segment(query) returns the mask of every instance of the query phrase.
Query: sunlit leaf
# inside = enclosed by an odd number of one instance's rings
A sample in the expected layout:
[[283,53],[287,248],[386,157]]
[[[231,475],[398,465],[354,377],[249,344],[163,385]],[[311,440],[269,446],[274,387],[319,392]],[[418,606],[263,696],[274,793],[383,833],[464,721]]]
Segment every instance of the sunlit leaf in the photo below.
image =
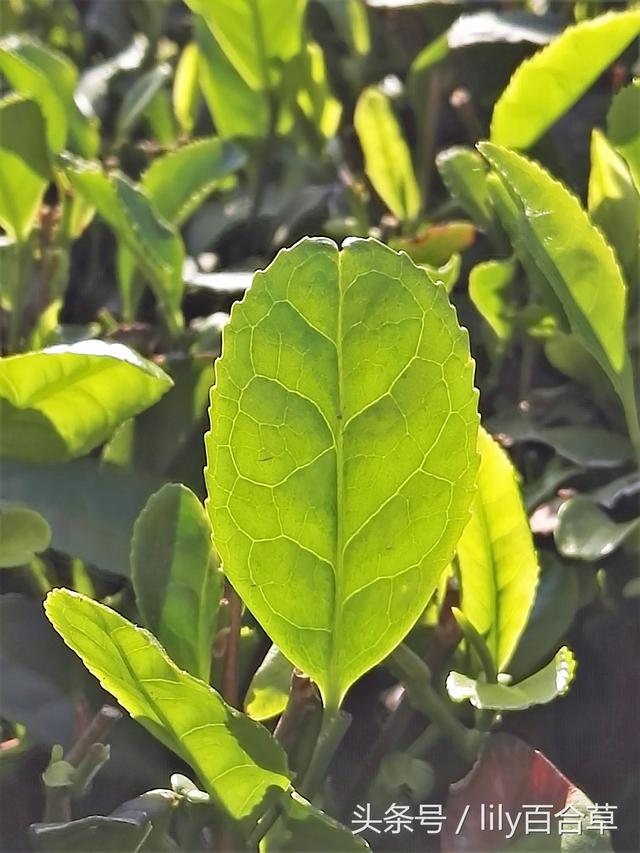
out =
[[234,143],[211,137],[197,141],[157,158],[143,175],[141,182],[156,210],[168,223],[179,227],[222,182],[245,164],[247,158],[243,150]]
[[587,496],[577,495],[564,503],[560,509],[558,517],[558,525],[554,533],[555,543],[560,553],[567,558],[589,561],[595,561],[607,556],[617,549],[631,537],[637,535],[640,530],[640,518],[622,522],[615,522]]
[[154,404],[172,385],[171,379],[158,367],[121,344],[107,344],[100,341],[85,341],[69,346],[58,346],[40,351],[0,359],[0,416],[3,426],[0,437],[0,455],[24,461],[55,462],[86,454],[108,437],[119,423]]
[[38,102],[46,120],[48,145],[55,155],[66,146],[68,136],[70,149],[86,157],[95,156],[99,147],[99,136],[95,120],[83,114],[77,106],[74,95],[78,77],[77,69],[66,56],[28,35],[9,35],[0,42],[0,69],[17,92]]
[[199,101],[198,70],[199,55],[197,45],[193,42],[186,45],[177,64],[173,87],[173,110],[183,132],[189,135],[193,129],[197,116]]
[[296,55],[301,47],[302,23],[307,0],[216,0],[215,6],[204,0],[187,0],[187,5],[196,13],[202,15],[223,50],[244,81],[254,90],[268,90],[272,88],[277,66],[276,60],[286,61]]
[[456,252],[462,252],[474,243],[476,235],[476,227],[470,223],[462,221],[451,221],[426,226],[418,230],[415,236],[410,238],[394,238],[388,242],[394,250],[406,252],[416,265],[426,265],[437,268],[445,265]]
[[473,303],[490,327],[497,340],[502,342],[510,340],[513,332],[514,312],[508,297],[510,288],[517,268],[514,258],[503,260],[493,260],[480,263],[473,268],[469,276],[469,295]]
[[285,755],[269,733],[258,724],[228,706],[212,688],[176,667],[150,633],[133,625],[114,611],[77,593],[59,589],[50,593],[45,602],[46,614],[68,646],[80,656],[88,669],[138,722],[194,768],[209,795],[237,820],[254,820],[263,813],[278,791],[289,787]]
[[208,507],[223,568],[240,595],[287,658],[316,681],[328,706],[336,708],[353,682],[395,648],[419,616],[448,563],[468,515],[476,469],[477,413],[466,332],[460,329],[445,292],[409,260],[374,241],[354,240],[340,252],[329,240],[305,240],[280,254],[267,271],[257,273],[244,301],[235,305],[223,335],[223,357],[216,362],[216,381],[211,400],[211,432],[206,436]]
[[[36,222],[44,193],[50,179],[50,169],[46,148],[45,125],[39,108],[35,101],[27,100],[14,96],[8,96],[0,101],[0,225],[13,237],[22,242],[27,239]],[[3,264],[3,278],[7,277],[7,271]]]
[[457,552],[461,579],[462,611],[473,626],[484,638],[498,670],[503,671],[507,667],[527,622],[535,597],[539,568],[528,519],[521,498],[516,473],[506,454],[482,427],[479,432],[478,447],[481,459],[478,475],[478,490],[471,507],[471,517],[457,545]]
[[567,692],[575,675],[576,664],[574,654],[565,646],[560,649],[553,659],[542,669],[517,684],[510,684],[499,676],[499,683],[490,683],[472,679],[460,673],[451,672],[447,678],[446,684],[447,692],[454,702],[470,701],[475,708],[503,711],[524,710],[534,705],[546,704]]
[[134,526],[131,555],[131,577],[138,607],[146,625],[154,634],[177,665],[208,683],[211,664],[211,652],[221,591],[221,577],[211,542],[210,525],[203,507],[191,490],[180,484],[167,484],[150,498]]
[[0,511],[0,568],[12,567],[30,563],[34,556],[48,548],[51,538],[51,530],[45,519],[35,511],[21,507],[11,507]]
[[632,84],[622,89],[614,98],[607,117],[607,128],[608,136],[612,143],[622,154],[628,164],[638,192],[640,192],[640,80],[635,79]]
[[491,124],[491,140],[496,144],[514,148],[526,149],[533,145],[552,124],[566,112],[616,58],[640,33],[640,10],[630,9],[619,13],[611,13],[593,18],[567,28],[557,39],[522,63],[516,71],[495,106]]
[[474,150],[456,145],[439,153],[436,158],[436,165],[449,192],[461,205],[478,226],[488,231],[492,229],[494,222],[493,208],[486,180],[487,169],[482,157]]
[[313,42],[308,42],[304,49],[294,61],[289,71],[296,84],[296,103],[303,115],[323,137],[330,138],[334,136],[339,125],[342,109],[340,102],[333,95],[329,84],[323,51],[319,45]]
[[293,668],[292,664],[287,660],[277,646],[272,645],[252,679],[245,698],[245,711],[252,718],[259,721],[269,720],[283,712],[288,701]]
[[354,115],[354,124],[364,153],[366,173],[376,191],[388,207],[399,219],[404,221],[413,219],[418,214],[421,204],[420,192],[415,175],[410,152],[388,97],[377,88],[369,87],[359,96]]

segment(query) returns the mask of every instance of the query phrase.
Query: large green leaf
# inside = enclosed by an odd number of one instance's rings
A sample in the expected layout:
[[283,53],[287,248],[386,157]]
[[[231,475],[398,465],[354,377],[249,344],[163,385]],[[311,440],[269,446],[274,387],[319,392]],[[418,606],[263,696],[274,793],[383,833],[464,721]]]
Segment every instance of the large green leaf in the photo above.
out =
[[568,28],[549,45],[521,64],[514,74],[495,106],[491,124],[491,141],[497,144],[514,148],[526,149],[533,145],[552,124],[566,112],[616,58],[640,34],[640,10],[631,9],[620,13],[611,13],[593,18]]
[[636,289],[640,286],[638,260],[640,248],[639,232],[640,220],[640,196],[625,162],[596,127],[592,132],[591,143],[591,165],[588,189],[588,211],[593,222],[600,228],[615,251],[622,267],[628,284]]
[[464,530],[457,546],[457,552],[461,578],[462,610],[475,629],[484,637],[498,670],[503,672],[511,659],[528,619],[535,597],[539,574],[539,567],[527,516],[522,501],[515,471],[506,454],[485,430],[480,428],[478,444],[481,459],[478,477],[478,490],[473,502],[471,518]]
[[7,508],[17,505],[26,505],[40,513],[51,527],[51,547],[95,566],[104,571],[122,576],[128,576],[131,538],[134,522],[150,495],[162,485],[163,481],[142,472],[122,471],[112,466],[100,465],[90,457],[56,465],[32,465],[6,460],[0,461],[0,507]]
[[211,432],[206,436],[208,507],[224,571],[246,603],[288,659],[318,683],[326,705],[336,707],[355,680],[382,659],[398,644],[418,618],[448,563],[469,513],[476,468],[477,411],[467,333],[459,327],[445,291],[404,256],[372,240],[353,240],[340,252],[331,241],[306,239],[279,254],[268,270],[258,273],[244,300],[236,304],[223,334],[223,357],[216,362],[216,383],[211,398]]
[[402,221],[411,220],[417,216],[421,205],[420,191],[416,180],[410,152],[388,98],[377,87],[369,87],[360,95],[355,109],[354,124],[364,153],[366,173],[378,194],[393,213]]
[[0,455],[24,461],[41,462],[55,462],[83,455],[105,440],[121,422],[154,404],[172,385],[171,379],[158,367],[121,344],[107,344],[101,341],[85,341],[69,346],[58,346],[36,352],[13,356],[0,360],[0,417],[3,426],[0,432]]
[[11,236],[20,241],[26,241],[36,221],[44,193],[50,179],[50,170],[46,148],[45,127],[41,112],[36,102],[9,95],[0,102],[0,224]]
[[199,80],[203,95],[213,119],[218,133],[224,138],[241,137],[262,137],[267,133],[269,124],[268,104],[263,92],[252,89],[245,81],[227,57],[209,28],[199,15],[194,21],[199,61],[198,60]]
[[615,147],[621,152],[628,164],[634,179],[637,190],[640,192],[640,80],[636,79],[632,84],[622,89],[614,98],[607,117],[607,129],[609,138]]
[[567,692],[574,677],[576,666],[574,654],[566,647],[562,647],[548,664],[540,670],[517,684],[511,684],[503,676],[499,683],[489,683],[472,679],[460,673],[451,672],[447,679],[446,686],[450,697],[458,703],[468,699],[475,708],[503,711],[523,710],[534,705],[545,704]]
[[158,302],[172,330],[177,330],[181,324],[180,306],[183,290],[182,268],[184,261],[184,245],[176,229],[158,217],[146,192],[131,182],[124,174],[117,171],[107,176],[96,163],[65,157],[66,174],[74,190],[83,196],[91,203],[131,254],[148,279]]
[[209,520],[199,500],[187,487],[177,484],[167,484],[150,498],[134,526],[131,556],[131,576],[138,606],[145,623],[179,666],[208,683],[211,665],[211,652],[221,590],[221,578],[212,546]]
[[592,224],[577,198],[540,166],[521,155],[489,143],[481,143],[479,147],[502,181],[517,212],[515,227],[526,248],[558,299],[574,335],[604,370],[623,403],[631,433],[635,417],[637,427],[632,372],[625,341],[626,287],[613,252],[600,233]]
[[554,533],[555,543],[560,553],[567,558],[589,561],[597,561],[607,556],[625,543],[630,537],[637,536],[640,531],[640,517],[624,522],[615,522],[586,495],[577,495],[564,503],[560,509],[558,517],[558,524]]
[[168,222],[179,227],[223,180],[241,168],[246,163],[246,153],[234,143],[212,137],[194,142],[156,159],[142,177],[142,186],[147,192],[157,212]]
[[21,34],[9,36],[0,42],[0,69],[17,92],[38,102],[46,119],[48,144],[53,153],[59,153],[65,146],[69,136],[69,148],[89,158],[97,153],[99,146],[99,135],[95,121],[81,112],[73,98],[78,76],[77,69],[65,55],[50,48],[31,36]]
[[289,787],[285,754],[264,728],[228,706],[212,688],[181,670],[172,662],[152,635],[144,629],[138,628],[114,611],[77,593],[59,589],[46,596],[45,609],[48,617],[67,645],[79,655],[89,670],[138,722],[193,767],[210,796],[236,820],[256,819],[266,808],[278,791]]
[[51,539],[51,530],[45,519],[35,511],[21,507],[11,507],[0,511],[0,568],[18,566],[30,562],[36,554],[46,550],[49,546]]
[[230,61],[247,84],[254,90],[271,90],[277,67],[276,60],[285,61],[295,56],[301,48],[302,24],[307,0],[216,0],[215,5],[205,0],[187,0],[187,5],[196,13],[202,15]]

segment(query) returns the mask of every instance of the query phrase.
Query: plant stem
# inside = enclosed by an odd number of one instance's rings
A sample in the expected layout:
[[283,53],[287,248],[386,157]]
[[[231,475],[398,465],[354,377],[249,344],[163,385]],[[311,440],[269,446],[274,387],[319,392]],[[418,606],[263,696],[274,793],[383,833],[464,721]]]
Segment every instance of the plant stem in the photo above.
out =
[[238,707],[239,699],[239,659],[242,603],[238,595],[231,585],[227,582],[226,597],[228,603],[229,623],[229,629],[227,634],[222,676],[222,694],[226,702],[234,707]]
[[29,242],[17,242],[16,247],[17,258],[16,269],[16,279],[13,292],[13,303],[9,321],[7,341],[8,354],[15,354],[18,350],[22,331],[23,317],[24,310],[27,300],[28,274],[30,267],[30,254],[31,248]]
[[436,69],[431,72],[427,86],[425,113],[423,124],[419,179],[422,197],[422,210],[426,213],[431,185],[431,179],[437,143],[437,134],[440,110],[441,92],[440,72]]
[[480,743],[481,737],[479,732],[469,729],[459,721],[433,687],[431,681],[431,672],[426,663],[405,644],[400,644],[390,657],[401,672],[410,697],[421,711],[426,714],[450,741],[461,757],[468,761],[475,760]]
[[71,748],[65,758],[71,764],[77,767],[87,754],[92,746],[97,743],[104,743],[111,730],[122,717],[122,712],[114,706],[105,704],[97,713],[91,722]]
[[324,707],[322,723],[314,751],[305,775],[299,787],[299,792],[309,800],[317,791],[326,774],[332,759],[346,732],[351,722],[351,716],[338,708]]
[[403,751],[408,755],[415,758],[419,758],[425,755],[438,741],[442,736],[442,731],[433,723],[426,727],[423,732]]
[[254,252],[259,250],[256,224],[263,205],[269,172],[269,164],[273,143],[275,139],[278,119],[278,105],[276,97],[272,91],[268,91],[266,95],[268,106],[268,123],[267,132],[260,148],[260,157],[257,168],[255,184],[248,221],[248,229]]

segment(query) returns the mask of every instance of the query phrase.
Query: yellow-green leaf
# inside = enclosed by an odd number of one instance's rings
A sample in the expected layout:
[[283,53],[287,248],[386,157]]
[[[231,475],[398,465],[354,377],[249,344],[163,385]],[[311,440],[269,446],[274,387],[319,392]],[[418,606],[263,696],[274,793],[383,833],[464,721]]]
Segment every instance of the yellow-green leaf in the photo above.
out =
[[506,454],[482,427],[477,441],[481,459],[478,477],[478,490],[471,507],[471,517],[457,545],[457,551],[461,577],[462,611],[474,628],[484,637],[497,669],[504,670],[514,654],[518,641],[526,626],[535,597],[539,574],[539,567],[527,515],[524,508],[515,471]]
[[369,87],[359,96],[354,115],[354,124],[364,153],[366,173],[376,191],[388,207],[400,220],[405,221],[415,218],[419,212],[421,204],[420,192],[415,175],[410,152],[388,98],[377,87]]
[[225,704],[216,691],[177,667],[150,633],[136,626],[114,611],[77,593],[57,588],[46,597],[45,608],[48,618],[69,647],[79,655],[87,668],[135,719],[194,769],[209,795],[235,819],[252,823],[263,813],[280,791],[290,787],[285,754],[266,729]]
[[9,507],[0,511],[0,568],[19,566],[31,562],[35,555],[47,549],[51,540],[51,530],[48,523],[38,512],[22,507]]
[[408,259],[373,240],[354,240],[341,250],[325,239],[306,239],[280,254],[266,271],[257,273],[243,301],[235,305],[223,335],[223,357],[216,362],[216,383],[211,395],[211,432],[206,435],[208,508],[224,572],[285,657],[317,682],[327,706],[336,708],[354,681],[379,662],[402,640],[424,609],[450,559],[469,512],[477,464],[476,444],[478,417],[467,335],[459,326],[444,289]]
[[596,17],[567,28],[557,39],[525,61],[519,66],[495,106],[491,124],[491,142],[513,148],[526,149],[533,145],[557,119],[565,113],[629,44],[640,34],[640,9],[630,9],[620,13],[611,13]]
[[172,96],[174,113],[184,134],[190,134],[196,121],[199,102],[198,71],[199,58],[197,45],[192,41],[184,49],[177,64],[174,81]]

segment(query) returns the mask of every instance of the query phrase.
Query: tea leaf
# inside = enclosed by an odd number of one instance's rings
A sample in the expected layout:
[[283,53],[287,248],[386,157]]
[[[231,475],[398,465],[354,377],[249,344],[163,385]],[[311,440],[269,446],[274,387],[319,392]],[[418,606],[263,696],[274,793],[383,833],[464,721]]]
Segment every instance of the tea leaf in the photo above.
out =
[[116,118],[116,138],[118,142],[124,141],[131,130],[139,120],[156,95],[170,77],[172,72],[168,63],[160,63],[140,76],[126,92],[120,104]]
[[276,646],[272,645],[253,677],[249,686],[245,700],[245,711],[253,719],[260,721],[268,720],[281,714],[286,707],[289,695],[293,666]]
[[484,638],[498,670],[503,672],[511,659],[526,625],[535,597],[539,574],[539,567],[527,516],[522,501],[515,471],[506,454],[484,429],[480,428],[478,436],[478,448],[481,460],[478,475],[478,490],[471,507],[471,517],[457,545],[457,551],[461,577],[462,611],[473,626]]
[[626,287],[613,252],[597,229],[591,223],[576,197],[537,164],[518,154],[488,143],[481,143],[479,148],[503,181],[510,198],[517,209],[515,226],[528,251],[560,302],[573,333],[604,370],[622,401],[631,427],[631,413],[635,406],[631,368],[625,342]]
[[554,533],[554,539],[559,552],[567,558],[589,561],[596,561],[611,554],[628,539],[640,532],[640,517],[624,522],[615,522],[587,496],[577,495],[563,504],[558,515],[558,525]]
[[192,132],[197,116],[200,99],[198,83],[198,66],[199,58],[197,45],[191,41],[183,50],[176,68],[173,89],[173,106],[174,112],[183,133],[188,134]]
[[161,217],[171,224],[179,228],[222,181],[244,166],[247,158],[243,150],[234,143],[212,137],[191,143],[156,159],[142,177],[141,183]]
[[336,708],[353,682],[382,659],[397,645],[418,618],[448,563],[467,518],[476,470],[477,413],[467,335],[458,325],[444,290],[408,259],[374,241],[354,240],[340,252],[331,241],[304,239],[289,251],[282,251],[266,271],[257,273],[243,301],[235,305],[223,335],[223,357],[216,362],[216,384],[211,395],[211,432],[206,435],[208,508],[224,570],[240,595],[287,658],[317,682],[327,706]]
[[295,791],[290,791],[281,795],[280,801],[284,814],[282,833],[277,838],[275,847],[270,845],[268,836],[265,850],[291,851],[295,853],[316,853],[321,850],[325,853],[355,853],[371,849],[364,839],[355,835],[349,829],[314,806]]
[[419,212],[421,204],[420,192],[415,175],[410,152],[388,98],[377,88],[369,87],[360,95],[355,109],[354,123],[364,154],[366,172],[375,190],[389,208],[400,220],[405,221],[415,218]]
[[500,683],[489,683],[474,680],[458,672],[451,672],[447,678],[446,687],[451,699],[456,702],[469,700],[475,708],[503,711],[523,710],[534,705],[546,704],[559,696],[566,694],[574,678],[576,666],[575,657],[565,645],[545,667],[517,684],[512,685],[506,682]]
[[0,511],[0,568],[12,567],[30,563],[34,556],[48,548],[51,540],[51,530],[45,519],[35,511],[21,507],[10,507]]
[[264,812],[279,790],[289,788],[285,754],[264,728],[228,706],[214,690],[176,666],[149,632],[134,625],[114,611],[81,595],[57,588],[47,596],[44,607],[48,617],[67,645],[79,655],[89,670],[135,719],[170,749],[193,767],[210,796],[236,820],[255,820]]
[[614,98],[607,117],[607,126],[608,136],[612,143],[621,153],[627,162],[637,189],[640,193],[640,80],[634,80],[632,84],[622,89]]
[[216,625],[221,589],[221,579],[211,541],[210,524],[201,503],[190,489],[178,484],[167,484],[150,498],[134,526],[131,555],[131,577],[138,607],[146,625],[155,635],[177,665],[204,681],[209,682],[212,643]]
[[514,258],[503,260],[491,260],[476,265],[472,270],[469,276],[469,297],[482,316],[490,327],[498,342],[508,341],[512,337],[514,321],[514,310],[510,305],[506,293],[513,282],[517,266]]
[[84,115],[78,107],[74,98],[74,93],[78,78],[77,69],[65,55],[45,45],[32,36],[22,34],[8,36],[0,42],[0,69],[18,93],[34,100],[39,104],[46,121],[48,145],[54,154],[58,153],[68,144],[70,148],[83,156],[92,157],[97,153],[99,146],[99,136],[96,121],[90,116]]
[[[25,100],[16,96],[8,96],[0,101],[0,225],[16,240],[23,242],[28,238],[36,222],[45,190],[50,180],[50,169],[46,147],[45,126],[38,104],[31,100]],[[3,277],[7,276],[6,268]]]
[[46,462],[61,461],[85,454],[109,437],[118,424],[154,404],[172,385],[171,379],[158,367],[121,344],[107,344],[100,341],[85,341],[69,346],[58,346],[36,352],[0,359],[0,416],[3,426],[0,436],[0,455],[23,461]]
[[255,90],[271,90],[276,72],[276,60],[285,61],[295,56],[301,48],[302,24],[307,0],[217,0],[214,6],[205,0],[187,0],[187,5],[196,13],[202,15],[225,54],[248,86]]
[[640,34],[640,10],[631,9],[624,12],[601,15],[568,28],[549,45],[526,60],[519,66],[495,105],[491,125],[491,142],[502,146],[524,149],[531,147],[557,119],[566,112],[616,58]]
[[436,158],[436,165],[444,183],[452,196],[457,200],[466,212],[478,226],[486,231],[490,231],[494,226],[494,212],[486,181],[487,169],[482,157],[474,150],[459,146],[455,146],[439,153]]

